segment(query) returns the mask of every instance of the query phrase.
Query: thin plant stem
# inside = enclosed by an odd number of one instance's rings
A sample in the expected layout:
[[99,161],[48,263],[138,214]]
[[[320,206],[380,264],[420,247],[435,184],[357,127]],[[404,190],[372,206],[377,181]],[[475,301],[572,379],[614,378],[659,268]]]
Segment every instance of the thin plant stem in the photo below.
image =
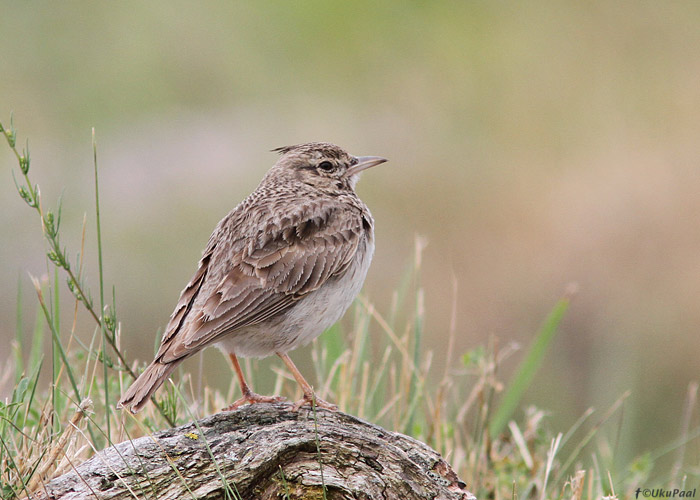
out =
[[[92,132],[93,160],[95,189],[95,200],[96,230],[98,254],[99,285],[100,303],[102,314],[100,318],[100,325],[102,333],[102,355],[106,357],[107,347],[109,342],[107,329],[105,324],[104,315],[105,310],[104,293],[103,257],[102,246],[100,214],[97,151],[97,146],[95,132],[93,127]],[[104,392],[106,428],[106,435],[108,443],[111,445],[111,407],[109,395],[109,387],[108,368],[107,363],[103,362]]]

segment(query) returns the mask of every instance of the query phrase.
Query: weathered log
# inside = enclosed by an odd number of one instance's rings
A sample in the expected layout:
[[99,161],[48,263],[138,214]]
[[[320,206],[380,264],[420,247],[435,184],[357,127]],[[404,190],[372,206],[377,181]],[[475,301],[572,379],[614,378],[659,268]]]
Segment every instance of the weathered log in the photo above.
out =
[[223,412],[186,425],[118,444],[102,451],[70,472],[50,481],[35,498],[44,500],[111,499],[276,499],[473,499],[466,486],[439,454],[424,444],[404,435],[388,431],[344,413],[302,408],[298,413],[285,404],[257,404],[229,412]]

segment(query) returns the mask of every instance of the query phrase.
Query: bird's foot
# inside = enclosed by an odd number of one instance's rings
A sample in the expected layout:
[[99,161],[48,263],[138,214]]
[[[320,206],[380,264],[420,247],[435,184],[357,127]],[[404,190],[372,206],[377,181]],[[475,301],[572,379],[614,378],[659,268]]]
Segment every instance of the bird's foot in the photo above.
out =
[[286,401],[286,398],[279,396],[265,396],[252,392],[244,393],[243,396],[235,401],[230,405],[222,409],[222,411],[231,411],[236,409],[246,404],[269,403],[274,403]]
[[313,407],[326,409],[332,411],[338,411],[338,406],[332,403],[326,401],[317,397],[314,393],[305,394],[303,398],[295,403],[294,404],[292,409],[297,412],[302,406],[309,405],[313,410]]

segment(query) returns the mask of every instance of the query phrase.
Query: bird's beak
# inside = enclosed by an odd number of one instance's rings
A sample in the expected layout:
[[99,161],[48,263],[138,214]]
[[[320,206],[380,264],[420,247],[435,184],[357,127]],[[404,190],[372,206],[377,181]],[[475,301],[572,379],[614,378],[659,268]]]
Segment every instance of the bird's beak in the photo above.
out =
[[363,156],[361,157],[357,157],[358,162],[350,167],[347,171],[345,175],[349,177],[357,174],[364,170],[383,163],[389,161],[383,157],[373,156]]

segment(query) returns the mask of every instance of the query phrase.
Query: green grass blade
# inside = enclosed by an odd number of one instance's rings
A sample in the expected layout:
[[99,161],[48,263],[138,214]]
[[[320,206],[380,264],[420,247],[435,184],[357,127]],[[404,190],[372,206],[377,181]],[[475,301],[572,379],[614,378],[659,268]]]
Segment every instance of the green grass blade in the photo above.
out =
[[[59,357],[63,362],[77,402],[82,401],[82,398],[70,364],[66,353],[60,341],[59,332],[55,329],[55,325],[51,313],[47,307],[38,281],[34,278],[40,305],[47,323],[51,330],[53,337],[55,347]],[[55,388],[57,392],[59,388]],[[54,384],[56,381],[54,377]]]
[[501,403],[489,426],[489,434],[493,440],[502,432],[518,406],[525,392],[530,385],[536,372],[541,365],[545,355],[554,338],[563,317],[569,306],[571,298],[568,293],[558,302],[548,316],[532,342],[529,351],[509,385]]
[[24,346],[24,331],[22,291],[22,282],[21,277],[18,280],[16,302],[17,300],[16,313],[16,344],[14,349],[15,359],[15,384],[19,383],[20,380],[25,369],[23,359],[25,349]]
[[103,258],[101,234],[99,195],[98,166],[97,159],[97,147],[95,134],[95,130],[93,127],[92,132],[93,160],[94,172],[95,194],[96,233],[97,239],[98,261],[100,304],[101,308],[100,321],[100,325],[102,333],[102,344],[104,388],[104,400],[106,427],[106,436],[109,444],[112,445],[111,436],[111,409],[109,393],[109,384],[107,356],[107,347],[109,343],[107,336],[108,335],[105,323],[104,281],[103,268]]
[[37,307],[35,315],[32,339],[32,343],[27,367],[29,371],[33,370],[39,363],[43,362],[43,346],[45,331],[43,315],[41,309]]
[[37,388],[39,383],[39,378],[41,371],[43,361],[42,359],[37,366],[34,374],[31,379],[31,392],[27,401],[24,414],[22,425],[25,426],[31,412],[32,405],[35,399],[36,393]]
[[[59,271],[58,267],[54,267],[53,296],[52,310],[46,312],[46,318],[47,322],[51,322],[51,327],[53,334],[52,350],[53,362],[53,381],[52,388],[53,392],[52,405],[55,411],[60,415],[62,408],[60,398],[58,397],[59,383],[59,377],[61,366],[61,357],[63,357],[65,366],[70,374],[70,368],[60,338],[60,299],[59,276]],[[60,432],[60,422],[55,418],[54,423],[56,433]],[[77,385],[73,379],[73,383],[77,394]]]

